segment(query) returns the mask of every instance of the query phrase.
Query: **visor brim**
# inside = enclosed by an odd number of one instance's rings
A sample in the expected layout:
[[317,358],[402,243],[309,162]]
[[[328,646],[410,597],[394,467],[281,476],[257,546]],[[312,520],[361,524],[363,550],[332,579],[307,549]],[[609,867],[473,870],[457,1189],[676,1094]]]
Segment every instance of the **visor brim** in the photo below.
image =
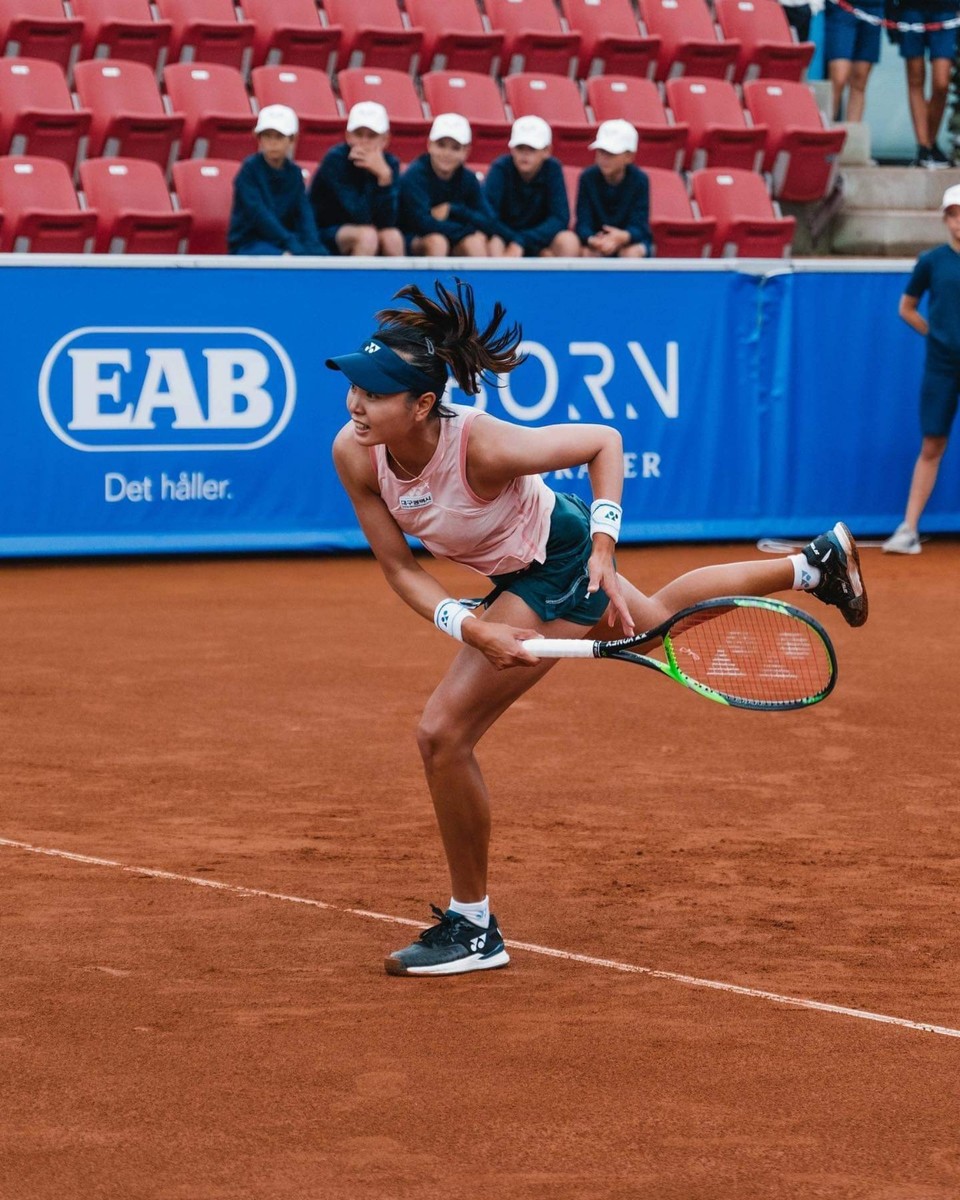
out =
[[395,379],[377,365],[375,356],[361,351],[326,359],[327,368],[341,371],[352,384],[366,391],[374,394],[389,395],[410,390],[407,385]]

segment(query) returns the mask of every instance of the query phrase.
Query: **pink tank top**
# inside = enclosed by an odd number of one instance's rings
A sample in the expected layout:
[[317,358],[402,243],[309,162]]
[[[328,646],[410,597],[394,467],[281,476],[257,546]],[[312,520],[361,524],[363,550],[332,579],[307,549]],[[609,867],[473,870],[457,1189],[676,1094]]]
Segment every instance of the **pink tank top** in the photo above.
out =
[[386,446],[371,447],[371,457],[381,496],[402,531],[421,540],[430,553],[471,568],[487,576],[519,571],[535,561],[543,562],[556,495],[538,475],[522,476],[512,481],[494,500],[485,500],[474,494],[466,479],[466,453],[470,429],[480,410],[464,405],[444,405],[456,412],[453,418],[440,418],[440,438],[435,454],[419,476],[412,480],[399,479],[388,466]]

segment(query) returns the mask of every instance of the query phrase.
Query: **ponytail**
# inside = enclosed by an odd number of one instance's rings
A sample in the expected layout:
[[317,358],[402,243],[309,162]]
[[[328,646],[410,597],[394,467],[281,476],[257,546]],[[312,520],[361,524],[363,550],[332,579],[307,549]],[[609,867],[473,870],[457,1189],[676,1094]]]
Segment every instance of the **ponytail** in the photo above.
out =
[[[507,313],[502,304],[495,302],[492,315],[483,331],[477,327],[474,295],[472,286],[457,277],[455,293],[437,281],[435,285],[437,301],[431,299],[415,285],[406,285],[393,298],[410,300],[415,308],[387,308],[375,314],[380,327],[374,337],[401,355],[432,380],[439,401],[446,387],[448,367],[465,395],[477,395],[481,382],[494,384],[493,375],[513,371],[525,358],[516,351],[522,337],[522,328],[515,322],[500,330]],[[453,415],[448,410],[437,409],[441,416]]]

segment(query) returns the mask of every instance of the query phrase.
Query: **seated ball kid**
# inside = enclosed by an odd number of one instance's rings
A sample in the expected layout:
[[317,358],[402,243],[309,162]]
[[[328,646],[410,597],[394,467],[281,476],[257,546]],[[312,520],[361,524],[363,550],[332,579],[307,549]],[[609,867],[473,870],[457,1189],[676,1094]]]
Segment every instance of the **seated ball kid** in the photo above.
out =
[[466,118],[455,112],[436,116],[429,134],[427,152],[415,160],[402,175],[400,186],[400,224],[406,238],[408,252],[417,255],[442,257],[449,254],[482,257],[490,255],[489,238],[499,227],[484,198],[478,177],[465,166],[472,142],[472,131]]
[[299,126],[296,114],[291,108],[280,104],[267,106],[259,113],[255,128],[259,151],[245,159],[235,179],[231,217],[228,233],[228,249],[231,254],[285,256],[323,255],[327,253],[320,242],[312,210],[307,198],[302,171],[292,158]]
[[633,125],[622,119],[603,121],[590,148],[596,150],[596,164],[584,170],[580,178],[577,199],[576,232],[582,244],[582,255],[589,257],[645,257],[652,254],[653,246],[649,223],[649,186],[647,175],[632,163],[638,144],[638,134]]
[[510,153],[497,158],[491,166],[484,182],[484,194],[492,212],[506,229],[491,239],[493,249],[510,257],[529,257],[580,256],[580,244],[576,234],[568,228],[570,220],[569,206],[561,164],[552,155],[552,131],[548,123],[538,116],[519,117],[514,123],[509,142]]
[[403,238],[397,225],[400,166],[398,159],[387,152],[389,125],[387,110],[377,102],[365,101],[353,105],[348,116],[344,143],[330,149],[312,179],[309,195],[322,242],[330,254],[399,256],[405,253]]

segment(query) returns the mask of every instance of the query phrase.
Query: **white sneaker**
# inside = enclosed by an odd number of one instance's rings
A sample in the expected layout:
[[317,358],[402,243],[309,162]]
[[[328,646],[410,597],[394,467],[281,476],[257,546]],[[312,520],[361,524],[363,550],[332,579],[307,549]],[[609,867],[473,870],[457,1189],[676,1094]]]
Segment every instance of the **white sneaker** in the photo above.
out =
[[908,554],[918,554],[922,551],[917,530],[913,528],[905,522],[900,524],[894,533],[883,543],[882,550],[887,553]]

